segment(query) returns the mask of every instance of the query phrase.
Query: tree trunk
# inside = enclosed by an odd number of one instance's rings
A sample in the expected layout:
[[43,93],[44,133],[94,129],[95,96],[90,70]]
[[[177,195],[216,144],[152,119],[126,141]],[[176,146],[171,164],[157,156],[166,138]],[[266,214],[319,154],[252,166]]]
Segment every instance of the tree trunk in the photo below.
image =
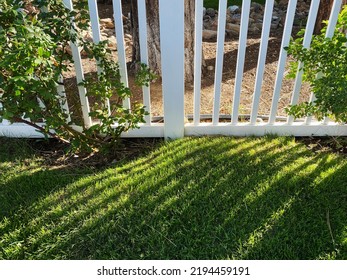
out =
[[[147,18],[148,42],[148,51],[149,65],[150,69],[160,75],[161,75],[161,62],[160,39],[159,14],[159,0],[146,0]],[[194,27],[195,29],[194,16],[195,0],[185,0],[185,81],[190,84],[194,78]],[[133,56],[132,54],[133,63],[140,61],[139,31],[138,25],[137,6],[137,0],[131,0],[131,18],[132,26],[133,48]],[[170,36],[170,34],[166,34],[166,36]]]
[[[324,25],[323,21],[325,20],[329,20],[330,15],[334,1],[335,0],[321,0],[316,22],[315,25],[314,33],[317,34],[319,34]],[[347,0],[343,0],[341,4],[345,5],[347,4]]]
[[185,79],[186,83],[192,83],[194,80],[194,49],[195,39],[194,41],[195,35],[195,0],[185,0]]

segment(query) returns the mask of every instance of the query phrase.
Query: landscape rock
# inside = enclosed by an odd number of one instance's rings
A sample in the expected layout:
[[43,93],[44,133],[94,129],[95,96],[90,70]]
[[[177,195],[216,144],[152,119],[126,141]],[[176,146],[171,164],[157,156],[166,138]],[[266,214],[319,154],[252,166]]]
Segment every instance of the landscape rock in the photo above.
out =
[[117,48],[117,42],[115,37],[113,36],[112,36],[108,38],[108,47],[112,50],[116,50]]
[[227,23],[231,23],[232,21],[232,14],[228,12],[226,15],[226,21]]
[[240,24],[241,19],[241,15],[239,14],[233,14],[231,19],[231,23],[236,23]]
[[241,11],[239,6],[235,5],[231,6],[230,5],[227,9],[230,13],[234,14],[236,13],[240,13],[240,11]]
[[216,18],[210,21],[209,20],[208,28],[206,29],[217,31],[218,29],[218,19]]
[[239,34],[240,30],[240,25],[231,23],[227,23],[229,24],[226,24],[226,29],[228,33],[230,32],[234,34]]
[[273,16],[272,19],[271,24],[271,28],[278,28],[278,26],[280,22],[281,19],[277,16]]
[[260,17],[261,15],[259,13],[253,12],[250,14],[250,18],[254,19],[256,22]]
[[254,23],[254,26],[258,28],[260,31],[262,29],[263,23],[259,22],[255,22],[257,23]]
[[207,15],[206,14],[203,18],[204,23],[205,22],[209,22],[211,19],[211,17]]
[[113,29],[104,29],[102,33],[109,37],[110,36],[116,35],[115,34],[115,30]]
[[257,13],[261,12],[263,10],[263,6],[260,4],[256,2],[252,2],[251,7],[252,7],[254,12]]
[[215,17],[216,13],[216,11],[212,8],[207,8],[206,11],[206,15],[210,16],[211,17]]
[[[249,34],[261,33],[264,17],[264,5],[252,1],[250,12],[249,21]],[[227,8],[226,21],[226,33],[230,35],[238,35],[240,31],[241,13],[241,7],[236,5],[232,5]],[[204,10],[204,28],[206,31],[204,35],[204,39],[209,40],[217,38],[218,22],[217,13],[219,12],[213,9],[209,8]],[[286,16],[288,4],[288,0],[279,0],[273,11],[271,22],[271,28],[276,29],[283,27]],[[298,0],[298,3],[294,21],[294,25],[302,25],[306,22],[310,5],[310,1],[306,0]]]
[[256,34],[260,33],[260,29],[257,28],[257,26],[253,25],[251,26],[250,26],[248,30],[249,34]]
[[92,42],[93,41],[93,37],[92,32],[91,30],[85,30],[87,31],[82,31],[82,35],[85,40],[89,42]]
[[287,7],[288,5],[289,0],[280,0],[278,3],[278,7],[283,8]]
[[213,40],[217,39],[217,31],[204,29],[202,34],[203,40]]
[[115,28],[115,26],[113,20],[110,18],[103,18],[105,19],[100,19],[100,22],[101,26],[108,29]]

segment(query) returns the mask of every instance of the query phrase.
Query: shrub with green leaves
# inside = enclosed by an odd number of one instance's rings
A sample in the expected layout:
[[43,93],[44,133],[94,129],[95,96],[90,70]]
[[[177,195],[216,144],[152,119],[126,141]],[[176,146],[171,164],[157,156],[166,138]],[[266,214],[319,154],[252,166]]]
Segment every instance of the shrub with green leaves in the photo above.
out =
[[[316,99],[314,102],[306,102],[291,106],[287,110],[288,114],[298,118],[308,116],[315,116],[319,121],[326,117],[331,117],[335,122],[347,123],[347,40],[346,36],[347,24],[347,6],[345,6],[339,16],[334,35],[332,38],[325,38],[326,26],[319,35],[314,35],[309,49],[304,48],[302,44],[304,40],[302,36],[291,43],[287,49],[289,54],[293,56],[298,61],[303,62],[303,79],[309,83]],[[297,63],[292,65],[290,75],[295,77]],[[301,35],[305,34],[303,29]]]
[[[137,128],[139,123],[144,122],[145,108],[140,104],[135,104],[130,110],[123,107],[122,102],[131,95],[130,90],[121,82],[118,64],[111,59],[110,51],[106,47],[108,41],[103,41],[98,44],[90,43],[81,36],[83,30],[88,30],[89,15],[86,0],[75,2],[75,11],[71,11],[65,7],[61,0],[0,0],[0,105],[0,121],[6,119],[12,122],[22,122],[34,127],[46,135],[70,143],[75,150],[85,150],[89,151],[117,143],[122,132],[132,129]],[[57,86],[71,66],[73,61],[71,54],[67,52],[70,42],[75,43],[84,50],[88,57],[97,61],[98,66],[101,70],[97,78],[89,77],[80,84],[87,88],[88,97],[93,96],[94,103],[91,107],[90,116],[93,120],[93,125],[88,127],[82,123],[78,130],[73,122],[67,122],[70,112],[66,111],[62,105],[67,102],[66,97],[57,93]],[[107,103],[111,96],[116,96],[118,101],[109,108]],[[44,122],[42,126],[37,123]]]

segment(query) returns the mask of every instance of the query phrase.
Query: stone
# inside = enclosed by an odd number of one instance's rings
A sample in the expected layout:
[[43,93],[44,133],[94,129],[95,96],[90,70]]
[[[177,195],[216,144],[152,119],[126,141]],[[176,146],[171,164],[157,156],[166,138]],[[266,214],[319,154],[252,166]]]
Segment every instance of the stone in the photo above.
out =
[[271,28],[275,29],[279,27],[278,26],[280,22],[281,19],[277,16],[273,16],[272,19],[271,24]]
[[255,21],[259,18],[260,14],[255,12],[253,12],[250,14],[250,18],[254,19]]
[[239,14],[233,14],[231,19],[231,23],[238,24],[240,24],[241,19],[241,15]]
[[231,23],[232,21],[232,15],[229,13],[227,13],[226,16],[226,21],[227,23]]
[[263,9],[263,6],[261,4],[254,2],[252,2],[251,7],[252,7],[254,12],[256,13],[260,13]]
[[117,48],[117,42],[115,37],[113,36],[112,36],[108,38],[108,47],[111,49],[116,50]]
[[211,17],[215,17],[216,13],[216,11],[212,8],[207,8],[206,11],[206,15],[210,16]]
[[104,34],[108,37],[113,36],[115,34],[115,30],[113,29],[105,29],[104,31],[103,29],[103,34]]
[[206,14],[203,18],[203,21],[206,22],[207,22],[211,20],[211,17],[207,15]]
[[204,29],[202,34],[203,40],[215,40],[217,37],[217,31]]
[[72,55],[72,50],[70,46],[71,45],[67,45],[64,49],[64,51],[70,55]]
[[207,67],[208,72],[209,71],[213,71],[214,70],[214,66],[211,65]]
[[203,7],[203,16],[207,15],[206,14],[206,9],[207,8]]
[[125,41],[126,40],[132,41],[132,35],[128,34],[125,34],[124,37]]
[[218,30],[218,19],[213,19],[215,20],[211,20],[209,23],[209,27],[208,29],[216,31]]
[[258,28],[260,31],[262,29],[263,23],[257,22],[253,24],[255,25],[254,26]]
[[230,23],[226,24],[226,27],[228,34],[229,32],[234,34],[236,35],[239,34],[240,28],[241,27],[237,24]]
[[255,23],[255,19],[251,18],[249,18],[249,25],[250,25],[254,23]]
[[82,31],[82,35],[85,40],[89,42],[92,42],[93,40],[92,31],[90,30],[86,30],[88,31]]
[[278,2],[278,6],[282,8],[283,8],[288,6],[288,1],[290,0],[281,0]]
[[248,32],[251,34],[258,34],[260,31],[261,30],[256,27],[258,26],[253,25],[249,27]]
[[115,28],[115,26],[113,20],[110,18],[103,18],[105,19],[100,19],[100,24],[104,27],[108,29]]
[[234,14],[236,13],[240,13],[240,7],[236,5],[232,5],[233,6],[229,6],[227,9],[230,13]]
[[298,5],[297,11],[299,14],[304,13],[302,14],[306,14],[308,10],[308,8],[304,5],[300,5],[299,7]]

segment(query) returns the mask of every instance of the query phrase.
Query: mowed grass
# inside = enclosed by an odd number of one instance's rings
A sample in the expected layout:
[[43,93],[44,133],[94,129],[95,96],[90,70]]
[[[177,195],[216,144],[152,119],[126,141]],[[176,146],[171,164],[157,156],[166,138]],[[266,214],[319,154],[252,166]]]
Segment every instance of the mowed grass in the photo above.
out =
[[0,138],[0,259],[347,259],[347,158],[328,153],[313,153],[292,138],[265,137],[261,138],[208,138],[188,138],[160,144],[152,151],[136,159],[118,163],[102,170],[64,166],[60,168],[47,166],[22,143]]

